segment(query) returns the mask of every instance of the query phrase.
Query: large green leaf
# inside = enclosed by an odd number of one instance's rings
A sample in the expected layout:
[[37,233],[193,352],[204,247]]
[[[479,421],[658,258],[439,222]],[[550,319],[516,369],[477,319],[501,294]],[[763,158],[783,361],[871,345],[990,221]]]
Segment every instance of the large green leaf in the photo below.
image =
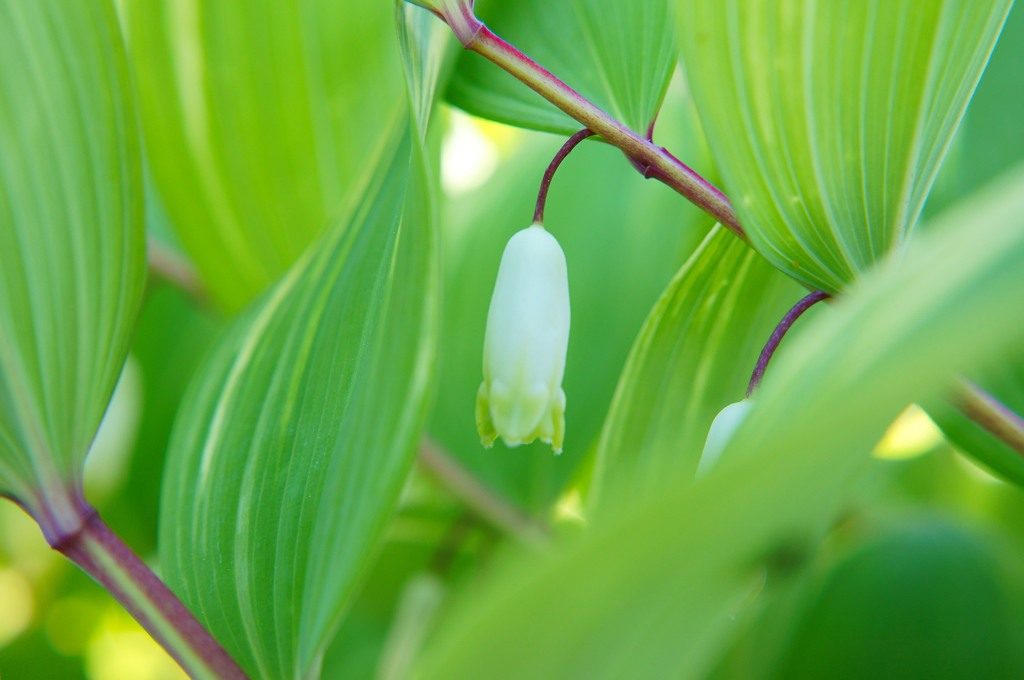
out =
[[217,301],[236,310],[275,280],[340,212],[345,197],[358,189],[366,162],[383,144],[383,131],[399,116],[404,97],[400,63],[395,45],[393,4],[388,2],[202,2],[198,0],[133,0],[125,5],[148,160],[156,184],[179,235]]
[[680,0],[681,41],[688,78],[726,189],[753,244],[774,264],[797,279],[829,292],[836,292],[887,253],[903,247],[918,216],[952,136],[986,63],[1013,0],[862,1],[817,3],[810,0]]
[[120,33],[113,7],[107,2],[69,3],[56,0],[33,2],[0,1],[0,323],[0,494],[17,498],[38,518],[43,495],[55,504],[61,487],[80,488],[83,462],[124,362],[144,279],[143,197],[137,136]]
[[400,126],[378,160],[367,165],[372,173],[357,202],[266,297],[239,318],[219,342],[187,396],[173,435],[161,509],[161,556],[170,583],[250,673],[261,677],[304,678],[310,675],[367,570],[411,464],[425,414],[437,334],[437,246],[418,120]]
[[[502,495],[534,512],[549,507],[584,460],[598,436],[628,350],[650,307],[711,222],[701,211],[680,201],[674,193],[643,181],[618,153],[602,144],[584,143],[563,164],[552,185],[544,222],[566,252],[572,310],[572,318],[564,387],[567,397],[565,452],[553,457],[549,446],[538,443],[510,450],[500,442],[490,451],[481,446],[474,419],[474,400],[482,378],[481,359],[487,310],[502,250],[510,236],[529,224],[540,176],[559,142],[547,139],[544,144],[529,145],[499,168],[494,178],[478,191],[452,199],[442,231],[445,300],[442,349],[441,394],[430,428],[432,435],[475,474]],[[680,115],[662,131],[700,148],[697,129],[675,130]],[[682,114],[690,104],[687,100],[678,102]]]
[[942,225],[916,243],[905,260],[893,258],[854,286],[829,315],[820,315],[773,366],[754,407],[711,473],[694,484],[676,477],[638,503],[621,506],[580,541],[543,558],[516,556],[500,565],[486,587],[467,594],[421,665],[422,677],[700,677],[740,625],[736,620],[762,580],[764,599],[802,564],[822,523],[833,517],[847,479],[870,460],[868,453],[888,423],[911,400],[949,388],[955,372],[979,368],[1024,340],[1024,321],[1013,311],[1024,293],[1024,174],[1022,170],[1008,183],[945,218]]
[[728,404],[741,400],[761,349],[788,308],[799,298],[801,289],[733,235],[717,226],[679,272],[650,314],[632,350],[599,441],[591,495],[594,503],[608,480],[635,495],[644,493],[660,478],[683,469],[691,476],[695,473],[708,430],[716,414]]
[[[614,0],[565,0],[557,3],[538,0],[502,1],[480,2],[476,13],[495,31],[590,100],[637,131],[644,132],[655,118],[676,62],[671,0],[636,0],[627,3]],[[570,134],[582,126],[520,82],[475,53],[466,52],[460,60],[446,94],[450,101],[473,114],[523,127]]]

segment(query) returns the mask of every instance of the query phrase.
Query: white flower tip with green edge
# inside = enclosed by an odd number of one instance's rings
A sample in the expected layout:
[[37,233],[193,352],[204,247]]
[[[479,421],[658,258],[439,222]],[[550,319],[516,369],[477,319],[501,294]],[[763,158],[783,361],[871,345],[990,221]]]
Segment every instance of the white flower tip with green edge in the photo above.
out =
[[555,453],[561,453],[564,438],[566,397],[561,387],[564,372],[570,324],[570,312],[566,262],[563,251],[555,238],[539,224],[534,224],[512,235],[503,253],[488,314],[483,356],[483,381],[477,395],[476,420],[482,444],[489,448],[499,436],[511,448],[539,439],[551,445]]
[[742,401],[730,404],[720,411],[711,424],[704,448],[696,473],[698,479],[704,477],[720,459],[722,453],[733,436],[747,416],[754,403],[750,398]]

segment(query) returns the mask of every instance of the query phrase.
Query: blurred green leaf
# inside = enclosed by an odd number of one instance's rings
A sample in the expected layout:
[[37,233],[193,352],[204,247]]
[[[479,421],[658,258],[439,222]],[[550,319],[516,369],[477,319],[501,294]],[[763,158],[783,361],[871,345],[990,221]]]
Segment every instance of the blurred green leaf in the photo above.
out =
[[83,462],[118,377],[127,352],[145,274],[141,169],[127,71],[116,16],[109,2],[71,3],[54,0],[30,2],[0,1],[0,216],[0,494],[18,497],[35,514],[46,494],[54,504],[60,488],[80,486]]
[[936,518],[886,532],[849,554],[822,579],[780,667],[764,677],[789,678],[870,678],[887,679],[922,678],[936,679],[1020,677],[1024,667],[1015,615],[1021,611],[1020,597],[1010,603],[1010,589],[1000,570],[998,545],[985,535]]
[[[441,395],[430,428],[431,434],[477,476],[508,499],[532,511],[547,509],[585,459],[599,432],[630,345],[657,296],[693,248],[711,219],[667,189],[643,182],[629,164],[605,144],[583,143],[564,163],[553,183],[544,222],[566,252],[572,310],[572,317],[564,388],[567,396],[565,453],[555,458],[548,446],[538,443],[511,450],[499,443],[489,452],[481,446],[474,419],[475,398],[482,378],[482,348],[488,307],[502,250],[513,233],[529,225],[541,174],[559,145],[555,141],[529,145],[501,167],[481,190],[452,199],[441,231],[445,298],[441,366]],[[675,129],[690,102],[680,100],[680,116],[663,131],[700,149],[700,136],[691,119],[687,130]],[[704,167],[711,165],[706,158],[696,160]]]
[[[569,0],[554,3],[543,0],[521,0],[517,2],[478,2],[477,15],[498,33],[591,101],[635,130],[643,133],[655,118],[676,63],[672,8],[670,0],[636,0],[627,3],[614,0]],[[514,125],[569,135],[582,126],[510,75],[473,52],[465,52],[460,59],[447,92],[449,101],[473,114]]]
[[467,593],[421,664],[422,677],[700,677],[736,631],[735,616],[763,582],[765,598],[802,567],[823,524],[830,522],[851,474],[869,460],[867,455],[889,422],[911,400],[947,389],[956,371],[969,371],[995,360],[1024,339],[1024,321],[1011,313],[1024,293],[1024,170],[944,219],[940,228],[916,242],[906,259],[894,258],[871,273],[834,305],[835,313],[819,317],[772,366],[751,412],[710,474],[693,485],[671,479],[640,503],[622,506],[581,540],[545,558],[514,557],[497,566],[486,587]]
[[594,504],[608,479],[635,498],[649,491],[664,475],[682,472],[693,477],[713,418],[727,405],[741,400],[761,349],[786,311],[799,299],[802,288],[782,274],[731,233],[717,226],[682,268],[654,308],[634,344],[600,438],[590,501]]
[[[173,434],[161,508],[161,556],[170,583],[250,673],[259,677],[304,678],[314,672],[329,641],[368,570],[411,464],[425,416],[437,339],[438,271],[434,215],[421,135],[425,120],[397,126],[348,215],[333,226],[279,284],[228,328],[190,389]],[[421,36],[418,16],[402,43],[409,59],[411,94],[417,102],[425,81],[437,76],[436,62],[422,60],[437,36]]]
[[385,129],[401,115],[404,97],[399,53],[395,48],[394,3],[321,0],[297,3],[201,2],[193,0],[134,0],[125,4],[130,45],[148,159],[157,187],[181,239],[216,300],[233,311],[241,307],[285,271],[341,210],[345,199],[361,188],[367,165],[383,145]]
[[890,251],[902,249],[919,214],[953,134],[987,61],[1013,0],[920,2],[916,0],[816,3],[808,1],[698,0],[680,3],[681,39],[688,79],[726,189],[753,244],[776,266],[799,280],[829,292],[838,291]]

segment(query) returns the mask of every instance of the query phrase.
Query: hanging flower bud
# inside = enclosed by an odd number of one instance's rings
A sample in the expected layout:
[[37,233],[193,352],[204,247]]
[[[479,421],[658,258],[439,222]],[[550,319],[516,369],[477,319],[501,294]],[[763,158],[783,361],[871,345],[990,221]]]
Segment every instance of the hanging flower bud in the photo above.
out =
[[538,438],[552,446],[555,453],[561,453],[564,436],[565,395],[561,388],[565,365],[570,319],[567,272],[564,254],[556,239],[539,224],[534,224],[512,235],[503,253],[488,314],[483,356],[483,380],[477,396],[476,421],[483,445],[490,447],[499,435],[508,446],[524,445]]
[[748,399],[728,405],[717,415],[711,424],[702,455],[696,473],[697,479],[705,476],[717,462],[731,439],[747,416],[753,405],[753,399]]

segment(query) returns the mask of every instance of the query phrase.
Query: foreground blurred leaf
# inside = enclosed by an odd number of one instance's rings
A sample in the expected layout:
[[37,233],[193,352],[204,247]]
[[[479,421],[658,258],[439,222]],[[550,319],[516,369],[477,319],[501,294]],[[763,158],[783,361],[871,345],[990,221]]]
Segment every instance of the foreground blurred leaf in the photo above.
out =
[[728,404],[741,400],[761,349],[779,320],[800,296],[800,288],[732,234],[716,226],[683,267],[653,309],[635,343],[624,370],[598,445],[591,500],[595,502],[607,480],[637,498],[667,474],[681,472],[693,477],[713,418]]
[[[654,120],[676,63],[672,6],[670,0],[636,0],[626,3],[613,0],[569,0],[554,3],[543,0],[521,0],[517,2],[479,2],[477,15],[498,33],[591,101],[635,130],[643,133]],[[523,84],[474,52],[463,53],[447,92],[449,101],[475,115],[527,128],[571,134],[582,126]]]
[[367,161],[380,149],[386,128],[400,113],[404,96],[400,63],[395,45],[393,4],[388,2],[341,2],[322,0],[295,3],[203,2],[196,0],[133,0],[125,5],[148,159],[157,186],[180,237],[217,302],[237,310],[276,279],[341,211],[345,197],[361,187]]
[[688,488],[676,478],[637,504],[622,507],[580,541],[544,559],[515,557],[500,565],[486,588],[469,593],[439,636],[421,667],[423,677],[700,677],[736,630],[735,617],[767,572],[766,597],[802,564],[820,527],[832,517],[850,475],[869,460],[868,453],[891,419],[911,400],[947,389],[955,371],[978,368],[1024,340],[1024,320],[1006,310],[1015,309],[1024,293],[1024,173],[949,216],[902,261],[890,260],[835,304],[835,313],[819,317],[772,367],[754,407],[711,474]]
[[134,119],[120,33],[112,6],[108,2],[70,3],[54,0],[32,2],[0,1],[0,281],[0,494],[18,497],[40,520],[37,493],[49,496],[52,505],[63,486],[80,486],[82,464],[116,382],[127,351],[144,279],[144,249],[141,172]]
[[246,312],[222,338],[191,388],[173,434],[161,510],[161,557],[171,584],[251,674],[262,677],[305,678],[311,674],[368,568],[409,469],[422,424],[435,351],[437,300],[436,242],[419,123],[398,127],[354,206],[260,303]]
[[1013,0],[966,0],[824,3],[795,0],[764,2],[754,0],[697,0],[680,2],[681,39],[689,82],[725,185],[752,243],[774,264],[797,279],[831,293],[841,289],[888,252],[902,248],[918,216],[947,147],[987,61]]

